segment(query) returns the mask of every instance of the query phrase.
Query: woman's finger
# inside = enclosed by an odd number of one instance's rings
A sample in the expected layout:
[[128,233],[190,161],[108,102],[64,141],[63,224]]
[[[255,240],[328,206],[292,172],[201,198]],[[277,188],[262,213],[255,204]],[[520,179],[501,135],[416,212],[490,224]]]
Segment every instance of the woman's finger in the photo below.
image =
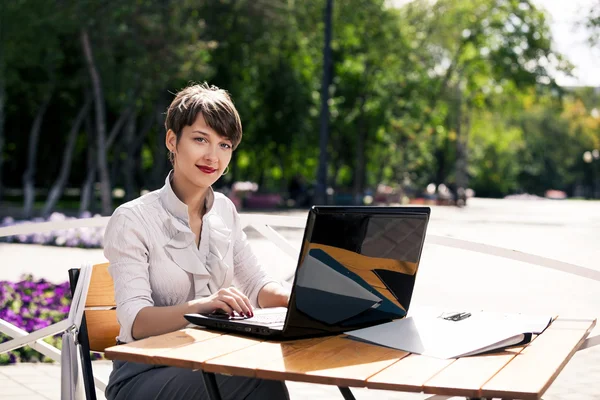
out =
[[243,302],[240,298],[239,302],[235,295],[231,294],[224,294],[219,297],[220,300],[224,302],[231,308],[236,312],[241,315],[244,311],[243,308],[240,303],[244,303]]
[[244,312],[248,313],[249,316],[253,316],[253,308],[250,301],[247,296],[234,287],[230,287],[231,291],[237,294],[243,301],[246,307]]
[[215,309],[220,309],[227,313],[229,315],[233,315],[233,311],[231,307],[225,302],[219,299],[216,299],[214,302]]
[[240,308],[240,310],[236,309],[237,312],[247,316],[253,315],[252,309],[248,305],[245,300],[247,300],[246,296],[245,296],[233,287],[231,287],[226,289],[222,289],[222,293],[227,296],[233,297],[236,301]]

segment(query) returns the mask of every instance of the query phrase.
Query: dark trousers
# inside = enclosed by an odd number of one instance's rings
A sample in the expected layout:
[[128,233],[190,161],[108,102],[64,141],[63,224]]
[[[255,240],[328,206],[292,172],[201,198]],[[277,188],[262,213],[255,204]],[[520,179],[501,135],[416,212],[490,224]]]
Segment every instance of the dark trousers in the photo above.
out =
[[[140,373],[130,378],[113,385],[109,382],[106,392],[106,400],[124,400],[145,399],[165,400],[178,399],[209,400],[200,371],[173,367],[156,367]],[[278,399],[289,400],[289,395],[285,382],[243,377],[215,375],[221,396],[223,400],[241,400]]]

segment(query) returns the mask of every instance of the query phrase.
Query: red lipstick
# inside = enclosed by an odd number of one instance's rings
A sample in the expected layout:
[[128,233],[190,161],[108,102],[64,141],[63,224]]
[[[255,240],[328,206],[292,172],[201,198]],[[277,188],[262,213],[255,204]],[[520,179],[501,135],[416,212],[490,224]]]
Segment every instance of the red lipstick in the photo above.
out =
[[203,172],[207,174],[211,174],[217,171],[217,169],[202,165],[203,166],[197,166],[198,169]]

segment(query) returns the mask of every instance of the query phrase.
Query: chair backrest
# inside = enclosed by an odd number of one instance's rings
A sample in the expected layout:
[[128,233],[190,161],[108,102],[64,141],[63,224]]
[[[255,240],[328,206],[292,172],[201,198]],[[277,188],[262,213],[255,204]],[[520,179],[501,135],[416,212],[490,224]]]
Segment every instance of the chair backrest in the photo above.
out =
[[90,284],[85,306],[85,314],[90,351],[103,352],[107,347],[114,346],[120,329],[116,314],[116,306],[113,281],[108,271],[109,263],[98,264],[93,266]]
[[[78,335],[79,342],[81,346],[80,358],[85,391],[87,400],[97,400],[95,385],[97,383],[103,392],[107,384],[93,376],[90,351],[103,352],[107,347],[114,346],[120,329],[116,314],[116,305],[113,281],[108,271],[108,263],[93,265],[82,320]],[[69,269],[69,276],[71,292],[75,293],[77,284],[80,277],[80,269]]]

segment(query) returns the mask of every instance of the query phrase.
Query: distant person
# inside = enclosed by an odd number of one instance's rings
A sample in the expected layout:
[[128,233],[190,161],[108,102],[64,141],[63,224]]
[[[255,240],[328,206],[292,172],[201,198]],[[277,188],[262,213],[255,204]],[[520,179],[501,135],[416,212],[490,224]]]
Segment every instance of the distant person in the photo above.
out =
[[294,206],[301,207],[307,205],[308,201],[308,193],[304,178],[301,174],[297,174],[292,177],[288,186],[289,198],[294,201]]
[[465,189],[461,187],[457,187],[456,183],[452,180],[448,185],[448,187],[451,193],[454,204],[458,207],[462,207],[466,206],[467,202],[466,190]]
[[[259,264],[250,247],[234,205],[227,197],[213,191],[212,186],[227,170],[233,152],[242,139],[242,127],[239,115],[226,91],[206,84],[188,86],[178,93],[168,108],[165,122],[167,147],[173,167],[162,188],[122,205],[114,212],[105,231],[104,254],[110,263],[109,271],[113,279],[120,331],[117,343],[125,343],[178,330],[189,324],[184,318],[185,313],[209,313],[219,309],[231,314],[236,313],[252,316],[254,307],[287,307],[290,293],[267,274]],[[114,361],[106,392],[107,399],[208,399],[200,372],[187,369],[119,361]],[[289,399],[288,392],[284,382],[217,375],[217,380],[223,399]]]

